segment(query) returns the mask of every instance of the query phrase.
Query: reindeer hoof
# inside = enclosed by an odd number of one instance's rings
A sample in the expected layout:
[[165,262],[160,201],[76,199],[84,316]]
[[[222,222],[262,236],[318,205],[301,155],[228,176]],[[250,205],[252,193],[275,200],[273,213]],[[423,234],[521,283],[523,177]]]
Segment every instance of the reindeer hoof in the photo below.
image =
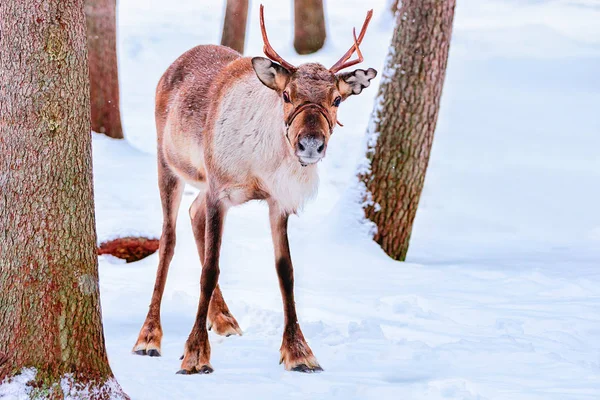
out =
[[301,364],[291,369],[293,370],[291,371],[306,373],[316,373],[321,372],[324,370],[319,365],[313,366],[315,367],[310,367],[304,364]]
[[146,354],[151,357],[160,357],[161,355],[159,351],[155,349],[149,349]]
[[234,318],[228,311],[209,316],[208,326],[208,330],[214,332],[219,335],[228,337],[233,335],[237,335],[242,336],[243,333],[239,326],[239,325],[235,318]]
[[295,331],[287,332],[286,331],[280,351],[281,355],[280,360],[280,364],[283,363],[286,370],[308,373],[319,372],[324,371],[321,367],[304,338],[301,331],[299,329]]
[[209,374],[213,372],[214,372],[214,370],[211,366],[207,365],[203,365],[198,372],[198,373],[205,374]]
[[162,330],[158,321],[151,319],[149,323],[147,319],[140,331],[137,341],[132,350],[133,354],[144,356],[157,357],[161,356],[160,352],[162,336]]
[[133,354],[142,356],[159,357],[161,356],[160,349],[153,346],[152,348],[148,348],[147,345],[141,344],[143,345],[136,346],[132,351]]
[[183,369],[179,370],[176,374],[186,375],[197,374],[209,374],[215,371],[214,370],[210,365],[204,365],[199,368],[199,369],[195,367],[190,370],[190,371]]

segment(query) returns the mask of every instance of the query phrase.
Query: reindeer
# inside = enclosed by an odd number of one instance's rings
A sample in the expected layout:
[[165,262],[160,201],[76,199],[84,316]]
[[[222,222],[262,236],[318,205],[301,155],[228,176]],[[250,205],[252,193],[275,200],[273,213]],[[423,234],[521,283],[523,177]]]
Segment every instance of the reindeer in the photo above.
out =
[[[372,15],[372,10],[368,12],[359,36],[353,30],[354,44],[329,70],[319,63],[306,63],[297,67],[285,61],[270,45],[265,28],[263,6],[260,5],[260,24],[266,57],[247,58],[226,47],[210,45],[197,46],[180,56],[165,72],[157,85],[155,113],[158,142],[158,180],[163,211],[163,224],[156,281],[148,313],[132,352],[139,355],[160,356],[162,333],[160,321],[160,305],[170,262],[173,256],[176,238],[176,220],[185,182],[201,190],[189,211],[202,268],[200,284],[201,292],[196,319],[186,344],[179,374],[213,373],[207,327],[220,335],[242,335],[241,329],[229,310],[218,284],[220,248],[224,219],[228,209],[254,199],[265,200],[268,204],[278,278],[284,306],[285,324],[280,354],[286,370],[309,372],[322,371],[300,328],[295,307],[293,287],[294,279],[287,234],[288,216],[300,209],[306,200],[315,195],[318,184],[317,164],[325,155],[328,142],[335,126],[338,106],[351,95],[359,94],[378,73],[372,68],[342,73],[337,72],[364,61],[359,48]],[[357,59],[349,60],[356,51]]]

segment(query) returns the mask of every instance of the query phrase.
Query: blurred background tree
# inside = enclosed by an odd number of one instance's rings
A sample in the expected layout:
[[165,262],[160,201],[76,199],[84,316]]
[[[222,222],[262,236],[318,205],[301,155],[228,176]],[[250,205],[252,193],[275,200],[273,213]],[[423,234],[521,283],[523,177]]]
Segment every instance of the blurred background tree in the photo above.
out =
[[226,9],[223,26],[221,45],[227,46],[243,54],[244,50],[248,11],[248,0],[227,0]]
[[294,0],[294,46],[298,54],[308,54],[316,52],[323,47],[326,38],[325,15],[324,11],[323,0]]
[[405,260],[412,228],[423,187],[436,125],[449,50],[455,4],[455,0],[402,0],[396,16],[396,24],[392,40],[392,50],[388,55],[378,94],[379,101],[373,113],[367,158],[370,162],[370,169],[359,174],[366,187],[365,216],[377,225],[377,231],[374,238],[388,255],[397,260]]
[[103,133],[112,138],[124,138],[121,121],[119,99],[119,88],[116,47],[116,0],[85,0],[85,10],[87,25],[87,35],[89,62],[91,117],[91,129],[96,132]]

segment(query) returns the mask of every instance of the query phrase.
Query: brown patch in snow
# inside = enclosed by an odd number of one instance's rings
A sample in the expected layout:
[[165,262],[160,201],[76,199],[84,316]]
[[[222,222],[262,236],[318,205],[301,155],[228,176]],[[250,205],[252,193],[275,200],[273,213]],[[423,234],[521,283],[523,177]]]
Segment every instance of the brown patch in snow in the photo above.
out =
[[138,261],[156,252],[159,246],[159,240],[142,237],[124,237],[101,243],[98,249],[98,255],[109,254],[115,257],[126,260],[126,263]]

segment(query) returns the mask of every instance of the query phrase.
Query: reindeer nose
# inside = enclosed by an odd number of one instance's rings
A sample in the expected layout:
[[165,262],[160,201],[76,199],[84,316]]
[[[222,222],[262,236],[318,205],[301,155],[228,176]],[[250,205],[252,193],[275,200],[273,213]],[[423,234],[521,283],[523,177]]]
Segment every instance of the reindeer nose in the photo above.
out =
[[324,138],[322,134],[316,135],[307,135],[303,137],[298,141],[296,155],[304,159],[320,159],[325,148]]

